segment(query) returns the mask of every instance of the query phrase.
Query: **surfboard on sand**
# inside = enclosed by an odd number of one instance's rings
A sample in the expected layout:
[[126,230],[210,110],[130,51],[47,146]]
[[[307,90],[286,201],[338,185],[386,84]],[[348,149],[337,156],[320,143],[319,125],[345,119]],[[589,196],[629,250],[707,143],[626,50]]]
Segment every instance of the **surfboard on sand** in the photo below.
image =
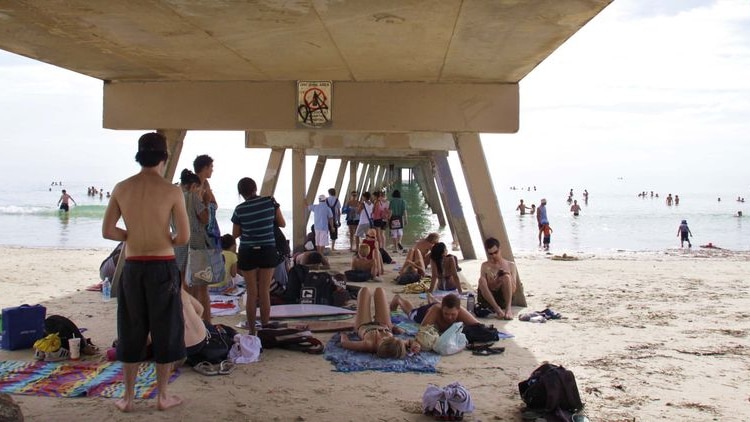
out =
[[[279,305],[271,306],[270,318],[273,319],[296,318],[317,316],[351,314],[356,314],[356,312],[349,309],[327,305],[309,304],[285,304],[283,305]],[[260,318],[260,309],[256,307],[256,318]],[[246,311],[242,311],[242,315],[246,315]]]

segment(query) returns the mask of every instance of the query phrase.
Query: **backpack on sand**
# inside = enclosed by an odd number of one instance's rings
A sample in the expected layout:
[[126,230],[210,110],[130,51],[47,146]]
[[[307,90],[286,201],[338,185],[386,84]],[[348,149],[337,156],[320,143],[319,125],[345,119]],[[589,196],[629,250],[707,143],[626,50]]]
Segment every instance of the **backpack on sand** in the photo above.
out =
[[561,366],[545,363],[534,371],[528,379],[519,383],[519,391],[522,399],[530,409],[539,410],[545,412],[555,412],[557,408],[573,413],[577,412],[583,408],[574,374],[570,371]]

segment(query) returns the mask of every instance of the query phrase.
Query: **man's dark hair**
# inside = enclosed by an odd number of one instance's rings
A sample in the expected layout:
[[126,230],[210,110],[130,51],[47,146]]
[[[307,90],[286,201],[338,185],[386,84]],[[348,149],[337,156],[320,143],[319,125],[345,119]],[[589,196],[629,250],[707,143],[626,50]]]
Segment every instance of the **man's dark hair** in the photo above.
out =
[[364,192],[362,195],[362,196],[365,200],[369,200],[371,197],[371,196],[370,192]]
[[445,296],[444,296],[441,302],[442,307],[451,308],[460,308],[461,304],[461,301],[459,297],[454,294],[449,294]]
[[397,189],[392,192],[392,197],[395,198],[401,198],[401,194],[399,190],[398,191]]
[[211,165],[213,163],[213,159],[210,156],[206,155],[201,155],[197,156],[193,163],[194,171],[196,173],[198,173],[206,167]]
[[322,264],[323,262],[323,257],[319,252],[315,251],[316,252],[310,252],[308,255],[307,260],[307,264],[309,265]]
[[225,250],[231,247],[235,242],[235,238],[230,234],[224,234],[221,238],[221,247],[224,251]]
[[157,132],[143,134],[139,139],[139,150],[135,156],[135,160],[143,167],[147,168],[151,168],[168,159],[168,153],[166,150],[166,138],[161,134]]
[[257,190],[257,186],[255,181],[252,178],[246,177],[241,179],[240,179],[237,186],[239,194],[244,198],[248,198],[256,195]]
[[484,244],[485,250],[488,250],[496,246],[496,247],[500,248],[500,244],[499,240],[493,237],[490,237],[485,240]]
[[328,194],[331,196],[336,196],[336,190],[334,188],[330,188],[329,190],[328,188]]

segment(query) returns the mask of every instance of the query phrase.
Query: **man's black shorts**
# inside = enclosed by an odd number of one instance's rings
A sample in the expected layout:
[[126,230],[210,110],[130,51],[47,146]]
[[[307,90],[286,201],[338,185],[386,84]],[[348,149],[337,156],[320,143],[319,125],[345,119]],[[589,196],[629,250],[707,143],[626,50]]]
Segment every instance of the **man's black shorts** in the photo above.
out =
[[173,257],[134,257],[126,260],[118,290],[118,307],[117,311],[118,333],[117,358],[121,362],[132,363],[145,361],[147,357],[147,336],[151,334],[152,348],[155,362],[161,364],[174,362],[183,359],[186,355],[184,339],[184,323],[180,290],[181,282],[178,269]]

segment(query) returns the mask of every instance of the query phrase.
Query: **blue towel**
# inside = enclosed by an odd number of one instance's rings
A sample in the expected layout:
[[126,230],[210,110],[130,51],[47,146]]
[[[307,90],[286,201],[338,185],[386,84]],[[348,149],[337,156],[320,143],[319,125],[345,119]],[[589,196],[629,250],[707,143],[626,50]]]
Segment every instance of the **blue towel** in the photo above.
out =
[[424,352],[402,359],[389,359],[379,358],[371,353],[357,352],[342,348],[340,342],[340,334],[336,333],[329,341],[325,350],[325,358],[332,362],[338,372],[352,372],[370,370],[389,372],[419,372],[432,373],[436,372],[436,366],[439,360],[440,356],[432,352]]

